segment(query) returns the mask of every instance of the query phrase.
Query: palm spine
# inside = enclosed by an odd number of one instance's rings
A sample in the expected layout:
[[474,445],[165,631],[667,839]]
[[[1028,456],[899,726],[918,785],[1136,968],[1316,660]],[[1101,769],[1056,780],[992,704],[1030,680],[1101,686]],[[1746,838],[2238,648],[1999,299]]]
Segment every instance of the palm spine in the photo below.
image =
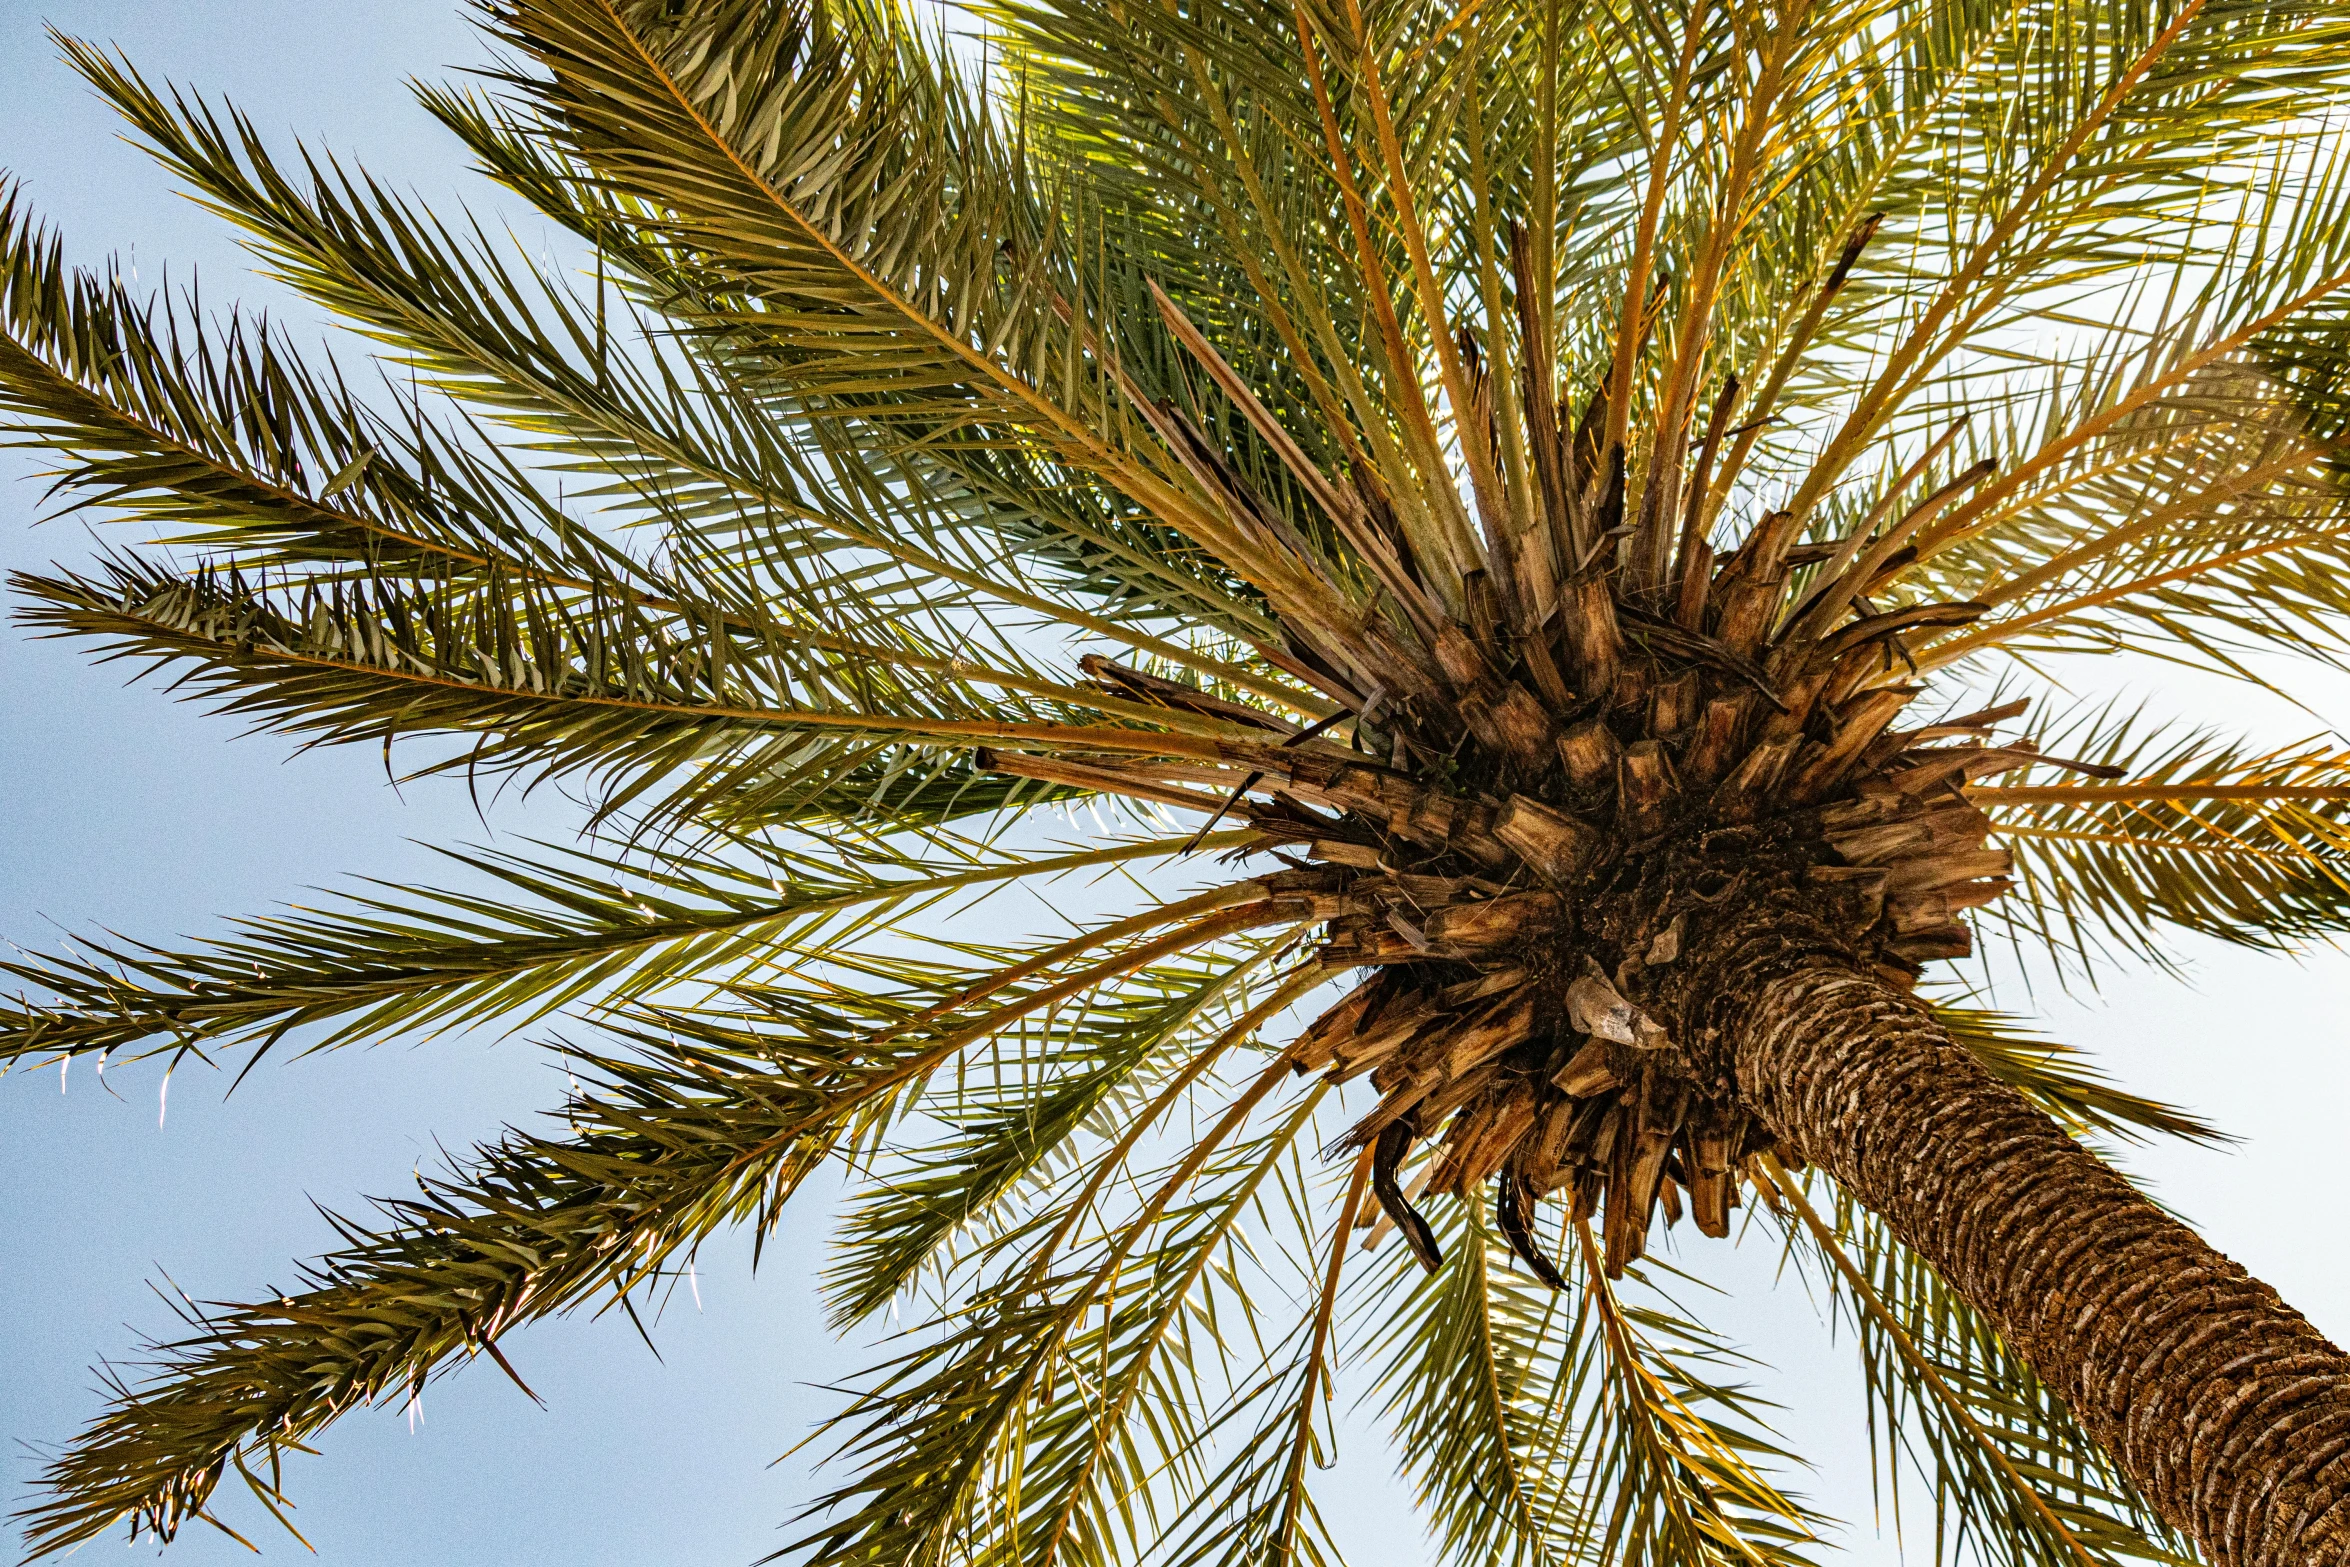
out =
[[[491,174],[593,250],[572,280],[325,159],[280,160],[246,122],[70,40],[71,60],[278,275],[370,338],[394,374],[359,392],[267,331],[76,270],[13,194],[0,214],[0,416],[80,505],[159,527],[200,562],[146,550],[18,581],[33,629],[181,671],[183,690],[303,743],[440,746],[419,769],[573,788],[589,808],[580,849],[464,858],[465,889],[374,889],[179,952],[112,937],[4,965],[34,989],[0,1004],[10,1058],[99,1050],[241,1057],[572,1013],[593,1031],[561,1131],[514,1134],[366,1225],[295,1296],[204,1312],[51,1468],[35,1547],[213,1517],[224,1477],[279,1508],[275,1459],[360,1401],[405,1396],[542,1314],[635,1305],[722,1228],[757,1235],[820,1164],[865,1171],[825,1285],[845,1326],[897,1300],[934,1304],[936,1330],[860,1385],[803,1549],[823,1562],[1330,1560],[1311,1490],[1333,1368],[1367,1360],[1451,1560],[1796,1563],[1817,1538],[1723,1339],[1639,1283],[1657,1219],[1777,1235],[1851,1319],[1952,1547],[2004,1562],[2321,1560],[2340,1550],[2339,1357],[2067,1137],[2209,1132],[1918,986],[2002,928],[2061,969],[2161,952],[2171,930],[2275,947],[2342,929],[2350,762],[2324,740],[2278,750],[2051,700],[2046,659],[2123,647],[2240,674],[2258,650],[2338,659],[2350,618],[2341,460],[2350,162],[2334,155],[2350,28],[2265,0],[1652,8],[1011,4],[987,11],[996,78],[891,5],[780,0],[494,0],[483,17],[508,59],[483,92],[421,95]],[[2198,1329],[2306,1356],[2305,1377],[2206,1452],[2174,1411],[2237,1387],[2224,1365],[2129,1362],[2177,1329],[2117,1309],[2103,1337],[2051,1322],[2035,1290],[2118,1226],[2151,1268],[2212,1270],[2226,1299]],[[2034,1195],[2089,1193],[2076,1228],[1993,1247],[1965,1216],[2020,1195],[2006,1170],[1931,1202],[1922,1126],[1972,1106],[2036,1151]],[[1140,908],[1006,941],[967,899],[1044,899],[1110,868],[1138,878]],[[1875,1071],[1949,1090],[1863,1124],[1843,1093]],[[1051,808],[1090,801],[1085,844],[1042,843]],[[1333,976],[1306,1026],[1276,1018]]]

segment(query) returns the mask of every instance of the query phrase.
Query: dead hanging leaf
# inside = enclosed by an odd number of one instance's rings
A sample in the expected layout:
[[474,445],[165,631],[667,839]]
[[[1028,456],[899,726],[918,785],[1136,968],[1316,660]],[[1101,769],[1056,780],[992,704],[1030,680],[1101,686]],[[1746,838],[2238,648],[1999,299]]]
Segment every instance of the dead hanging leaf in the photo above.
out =
[[1645,1020],[1639,1010],[1622,996],[1604,975],[1594,970],[1574,980],[1567,991],[1566,1000],[1570,1024],[1579,1031],[1619,1044],[1640,1047],[1643,1043],[1639,1025]]

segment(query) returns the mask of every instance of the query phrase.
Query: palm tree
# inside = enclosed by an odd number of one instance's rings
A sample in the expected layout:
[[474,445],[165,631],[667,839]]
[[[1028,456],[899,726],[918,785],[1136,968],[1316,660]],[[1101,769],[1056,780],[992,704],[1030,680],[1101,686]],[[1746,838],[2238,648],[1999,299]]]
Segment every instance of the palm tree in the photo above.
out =
[[1817,1536],[1720,1335],[1670,1302],[1658,1224],[1779,1247],[1829,1293],[1865,1356],[1876,1429],[1932,1486],[1939,1541],[2001,1563],[2350,1564],[2350,1359],[2087,1146],[2201,1128],[1964,1002],[1945,968],[1994,931],[2052,973],[2162,951],[2169,930],[2281,948],[2350,923],[2350,757],[2322,742],[2275,752],[2063,696],[2064,655],[2133,650],[2242,676],[2343,652],[2350,512],[2339,484],[2350,267],[2350,17],[2290,0],[1766,0],[1762,3],[1002,0],[960,35],[878,0],[481,0],[498,59],[476,88],[419,92],[485,169],[593,252],[573,277],[317,155],[275,156],[244,118],[73,40],[71,61],[275,273],[373,339],[386,373],[361,389],[266,326],[75,269],[16,197],[0,213],[0,405],[75,507],[162,529],[167,542],[17,581],[26,625],[173,672],[174,689],[306,743],[423,744],[417,769],[572,790],[591,810],[577,847],[459,855],[470,881],[276,913],[184,951],[110,938],[11,961],[8,1056],[169,1053],[250,1069],[267,1053],[567,1016],[573,1098],[345,1234],[294,1294],[200,1311],[52,1466],[28,1525],[35,1552],[212,1517],[225,1476],[278,1512],[277,1460],[357,1404],[405,1397],[529,1320],[660,1291],[720,1229],[761,1233],[820,1168],[852,1181],[824,1290],[844,1326],[906,1301],[929,1312],[844,1403],[834,1474],[795,1554],[819,1563],[1324,1561],[1334,1552],[1312,1496],[1337,1363],[1365,1364],[1451,1561],[1795,1563]]

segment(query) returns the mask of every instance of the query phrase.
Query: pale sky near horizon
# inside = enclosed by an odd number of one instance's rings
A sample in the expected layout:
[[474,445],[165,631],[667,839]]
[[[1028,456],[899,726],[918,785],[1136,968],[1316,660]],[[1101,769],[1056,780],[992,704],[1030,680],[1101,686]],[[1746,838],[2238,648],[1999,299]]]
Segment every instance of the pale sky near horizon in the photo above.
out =
[[[356,1211],[368,1195],[397,1195],[415,1168],[557,1103],[561,1072],[528,1043],[472,1037],[265,1065],[224,1101],[225,1078],[183,1068],[163,1105],[157,1070],[15,1072],[0,1084],[0,1504],[22,1506],[39,1457],[100,1407],[92,1366],[170,1324],[153,1284],[208,1300],[265,1294],[330,1237],[312,1203]],[[826,1216],[812,1201],[790,1217],[754,1281],[745,1245],[713,1244],[700,1261],[699,1297],[671,1300],[653,1359],[624,1321],[554,1321],[502,1341],[549,1407],[536,1409],[496,1370],[478,1366],[428,1391],[421,1425],[392,1408],[349,1416],[288,1472],[300,1523],[328,1567],[747,1563],[782,1544],[816,1486],[802,1457],[772,1466],[832,1405],[811,1387],[863,1363],[830,1339],[807,1279]],[[164,940],[355,878],[434,875],[419,841],[477,843],[485,832],[457,782],[390,789],[372,752],[290,754],[282,739],[256,738],[10,627],[0,642],[0,939],[40,949],[66,928]],[[436,206],[471,199],[507,216],[530,245],[536,220],[463,174],[462,152],[409,100],[401,80],[479,61],[483,52],[452,0],[404,0],[327,10],[283,0],[0,0],[0,159],[85,265],[119,251],[149,283],[201,269],[209,302],[265,301],[308,342],[320,336],[316,312],[251,276],[233,238],[132,150],[43,36],[42,23],[123,46],[144,70],[237,98],[283,149],[296,133],[347,153]],[[2130,1087],[2190,1106],[2245,1140],[2224,1153],[2164,1145],[2129,1156],[2158,1193],[2339,1340],[2350,1338],[2350,1263],[2338,1174],[2350,1077],[2350,959],[2328,952],[2294,962],[2191,944],[2189,980],[2130,970],[2075,998],[2009,983],[1998,999],[2081,1045]],[[1738,1292],[1717,1319],[1778,1369],[1757,1382],[1788,1406],[1781,1430],[1817,1467],[1796,1483],[1854,1526],[1824,1561],[1894,1563],[1898,1549],[1874,1531],[1849,1343],[1832,1343],[1797,1287],[1770,1290],[1771,1258],[1684,1246],[1680,1257]],[[2350,713],[2350,680],[2323,681],[2315,719],[2229,683],[2134,665],[2081,671],[2084,688],[2145,697],[2156,710],[2293,739]],[[1360,1567],[1429,1559],[1383,1454],[1350,1422],[1348,1460],[1325,1494]],[[27,458],[0,452],[0,566],[87,560],[93,543],[77,521],[28,526],[44,507]],[[567,832],[561,810],[499,803],[488,814],[496,833]],[[275,1560],[305,1557],[252,1506],[231,1503],[228,1516]],[[183,1565],[247,1559],[234,1541],[196,1529],[168,1554]]]

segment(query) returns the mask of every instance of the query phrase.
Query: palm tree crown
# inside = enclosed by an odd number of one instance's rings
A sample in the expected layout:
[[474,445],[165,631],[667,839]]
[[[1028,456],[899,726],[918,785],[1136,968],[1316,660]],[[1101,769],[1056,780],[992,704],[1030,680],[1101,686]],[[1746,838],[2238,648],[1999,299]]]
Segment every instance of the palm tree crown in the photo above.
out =
[[[2151,1238],[2154,1211],[2059,1135],[2211,1134],[1934,984],[1991,930],[2064,973],[2192,931],[2277,948],[2350,922],[2350,757],[2324,741],[2274,752],[2061,695],[2051,659],[2131,649],[2251,678],[2252,654],[2338,659],[2350,624],[2342,398],[2350,272],[2350,16],[2288,0],[1810,0],[1617,6],[1562,0],[1000,0],[957,33],[879,0],[479,0],[499,58],[478,88],[419,93],[486,171],[593,251],[585,276],[534,263],[325,156],[272,152],[245,118],[69,39],[71,61],[277,274],[371,338],[387,374],[361,389],[259,324],[78,270],[16,197],[0,208],[0,422],[49,453],[70,504],[161,527],[171,543],[18,580],[25,625],[173,672],[176,688],[304,743],[436,744],[421,767],[577,791],[594,826],[574,849],[458,856],[471,880],[263,917],[186,951],[96,939],[5,965],[30,988],[0,1008],[7,1055],[174,1052],[220,1061],[567,1014],[576,1097],[363,1223],[288,1296],[205,1312],[55,1461],[29,1526],[37,1550],[211,1516],[227,1476],[278,1512],[277,1460],[358,1403],[403,1397],[531,1319],[655,1291],[717,1230],[765,1231],[812,1171],[854,1177],[824,1288],[843,1326],[907,1300],[933,1313],[847,1398],[834,1473],[796,1553],[815,1563],[1294,1561],[1335,1555],[1313,1499],[1335,1367],[1365,1366],[1449,1560],[1694,1564],[1810,1561],[1816,1532],[1716,1332],[1669,1304],[1645,1256],[1660,1224],[1786,1248],[1856,1332],[1884,1434],[1922,1468],[1946,1545],[1997,1562],[2350,1561],[2343,1357],[2253,1284],[2162,1240],[2286,1386],[2192,1456],[2202,1319],[2181,1319],[2139,1392],[2041,1297],[2128,1304],[2128,1271],[2025,1215],[2091,1207]],[[1850,1060],[1938,1062],[1863,1104],[1802,1053],[1847,1030]],[[1965,1152],[1991,1126],[2034,1174]]]

